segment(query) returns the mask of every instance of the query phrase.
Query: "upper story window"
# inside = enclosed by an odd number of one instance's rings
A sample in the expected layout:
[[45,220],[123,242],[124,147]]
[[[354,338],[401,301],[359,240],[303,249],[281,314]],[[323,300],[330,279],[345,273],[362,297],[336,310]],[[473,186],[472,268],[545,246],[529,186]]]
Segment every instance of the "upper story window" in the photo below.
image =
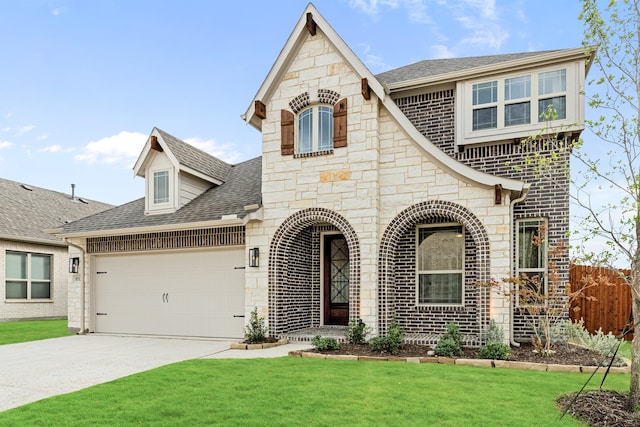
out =
[[458,224],[419,225],[416,230],[416,301],[418,305],[462,305],[464,300],[464,230],[462,225]]
[[340,94],[328,89],[316,89],[309,92],[305,92],[288,102],[291,110],[285,109],[281,110],[281,154],[305,157],[320,154],[332,153],[334,148],[347,147],[347,98],[340,99]]
[[333,149],[333,108],[325,105],[318,105],[306,109],[298,114],[297,153],[308,153]]
[[153,200],[154,204],[161,204],[169,202],[169,171],[166,170],[162,171],[158,171],[153,173]]
[[552,127],[564,131],[584,129],[584,103],[580,93],[579,82],[583,81],[584,72],[578,61],[574,65],[567,64],[563,67],[550,67],[534,71],[500,75],[495,77],[457,83],[456,94],[456,141],[457,145],[502,141],[510,139],[521,139],[539,133],[545,126],[544,122],[550,121]]
[[6,262],[6,272],[5,295],[6,299],[51,299],[51,255],[20,252],[11,252],[7,251],[5,260]]

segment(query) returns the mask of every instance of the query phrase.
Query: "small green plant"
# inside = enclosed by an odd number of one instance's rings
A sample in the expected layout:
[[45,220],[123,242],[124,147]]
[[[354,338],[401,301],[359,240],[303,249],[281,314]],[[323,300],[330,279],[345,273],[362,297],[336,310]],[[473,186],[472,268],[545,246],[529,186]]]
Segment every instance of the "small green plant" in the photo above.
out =
[[367,335],[371,332],[371,328],[366,326],[360,319],[357,321],[354,319],[349,322],[349,327],[346,335],[346,339],[348,343],[355,344],[365,344]]
[[509,355],[511,350],[509,345],[504,343],[504,332],[501,326],[500,326],[492,319],[491,319],[488,326],[482,331],[481,337],[484,343],[481,347],[478,353],[478,356],[483,359],[506,360]]
[[257,308],[256,306],[251,313],[249,323],[245,327],[245,341],[252,344],[255,343],[260,343],[265,341],[267,331],[263,317],[258,317]]
[[338,342],[335,338],[329,337],[323,337],[320,335],[315,335],[312,340],[312,344],[317,351],[337,350],[341,347]]
[[376,337],[371,339],[369,343],[371,350],[377,352],[387,352],[391,354],[397,354],[404,344],[405,333],[402,327],[394,318],[388,329],[388,334],[383,337]]
[[479,349],[478,356],[483,359],[503,360],[507,359],[509,355],[511,350],[510,346],[504,343],[500,342],[488,342]]
[[440,337],[434,349],[435,354],[439,356],[453,357],[463,355],[463,341],[460,333],[460,329],[458,325],[452,322],[447,325],[447,332]]

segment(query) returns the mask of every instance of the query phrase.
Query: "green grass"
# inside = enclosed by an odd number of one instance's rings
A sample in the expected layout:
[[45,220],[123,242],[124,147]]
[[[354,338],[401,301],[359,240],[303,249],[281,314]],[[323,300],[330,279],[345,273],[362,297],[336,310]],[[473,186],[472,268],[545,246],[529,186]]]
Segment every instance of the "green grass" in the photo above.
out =
[[67,320],[40,320],[38,321],[26,321],[0,322],[0,345],[24,342],[60,337],[69,335],[67,327]]
[[[253,426],[276,425],[366,426],[377,425],[409,426],[424,425],[453,426],[576,426],[581,424],[568,416],[560,420],[560,413],[555,405],[555,399],[563,394],[577,391],[587,379],[588,375],[443,365],[384,362],[366,362],[287,358],[270,359],[193,360],[170,365],[69,394],[54,397],[0,413],[0,426],[168,425],[196,425]],[[628,386],[629,376],[609,375],[605,387],[624,391]],[[595,388],[602,378],[598,375],[590,388]]]

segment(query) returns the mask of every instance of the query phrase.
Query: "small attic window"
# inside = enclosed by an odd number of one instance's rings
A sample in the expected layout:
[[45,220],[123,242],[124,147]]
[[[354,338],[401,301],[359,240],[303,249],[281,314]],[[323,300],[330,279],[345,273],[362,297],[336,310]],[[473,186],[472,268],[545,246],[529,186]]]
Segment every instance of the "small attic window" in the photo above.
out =
[[21,187],[26,190],[31,191],[33,191],[33,188],[26,184],[21,184]]

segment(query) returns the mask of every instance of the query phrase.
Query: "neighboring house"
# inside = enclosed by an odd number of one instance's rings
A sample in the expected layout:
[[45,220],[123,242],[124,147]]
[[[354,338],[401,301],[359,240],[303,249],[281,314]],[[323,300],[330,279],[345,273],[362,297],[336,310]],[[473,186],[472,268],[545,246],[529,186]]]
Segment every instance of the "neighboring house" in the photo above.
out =
[[[76,331],[227,337],[242,337],[244,323],[254,306],[266,318],[271,336],[286,337],[308,328],[344,325],[359,318],[381,335],[395,317],[414,342],[433,343],[451,321],[458,323],[469,344],[478,344],[481,331],[493,318],[512,339],[526,337],[527,325],[509,298],[476,284],[521,273],[544,274],[547,248],[565,240],[568,229],[568,180],[558,172],[561,184],[541,183],[523,159],[537,148],[519,143],[546,125],[537,118],[551,103],[559,114],[551,125],[562,126],[565,138],[577,137],[583,129],[584,113],[583,87],[589,58],[579,49],[426,61],[374,76],[310,3],[242,118],[262,133],[262,157],[231,166],[155,128],[133,169],[146,183],[145,198],[64,226],[58,233],[83,249],[83,265],[70,298],[69,326]],[[540,252],[530,242],[542,223],[550,230]],[[556,260],[561,269],[569,268],[566,256]]]
[[43,230],[59,226],[61,223],[76,220],[112,207],[110,205],[0,178],[0,292],[2,296],[0,308],[0,321],[22,319],[67,318],[67,292],[70,264],[67,244]]

